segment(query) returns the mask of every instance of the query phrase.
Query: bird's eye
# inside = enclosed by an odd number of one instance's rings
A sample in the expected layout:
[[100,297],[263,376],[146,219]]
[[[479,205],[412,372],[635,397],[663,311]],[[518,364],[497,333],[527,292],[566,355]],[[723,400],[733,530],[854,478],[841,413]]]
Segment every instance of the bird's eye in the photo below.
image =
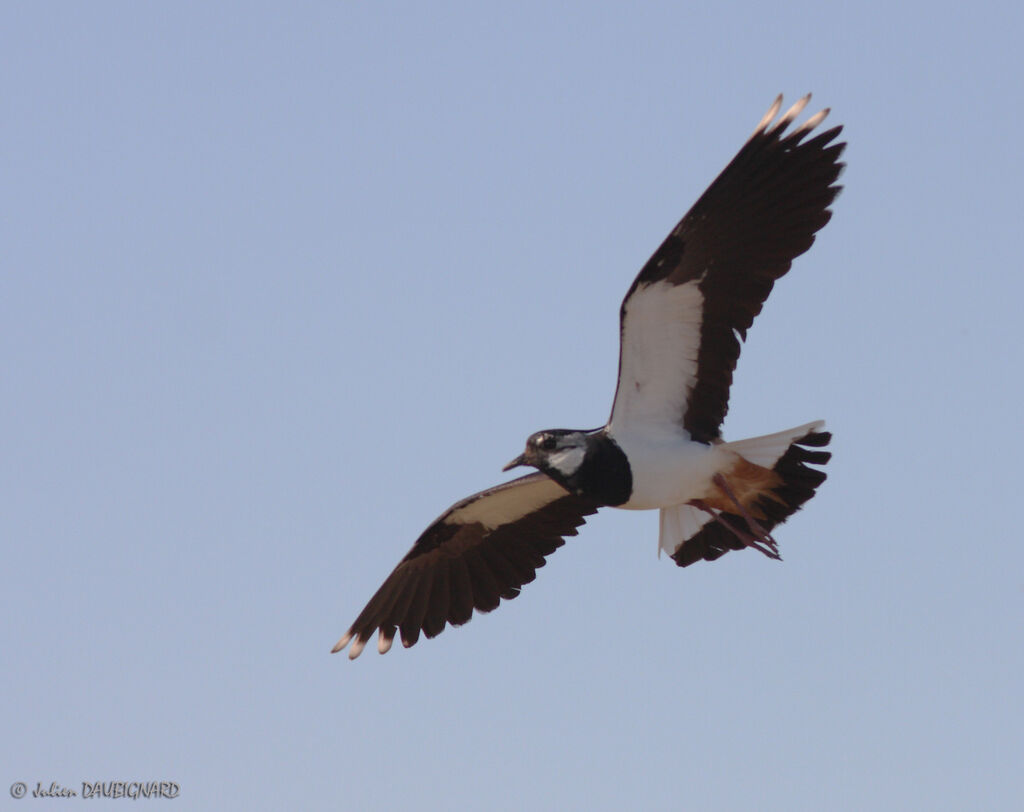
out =
[[554,450],[556,446],[556,438],[551,435],[543,435],[539,441],[539,447],[543,450],[548,450],[546,451]]

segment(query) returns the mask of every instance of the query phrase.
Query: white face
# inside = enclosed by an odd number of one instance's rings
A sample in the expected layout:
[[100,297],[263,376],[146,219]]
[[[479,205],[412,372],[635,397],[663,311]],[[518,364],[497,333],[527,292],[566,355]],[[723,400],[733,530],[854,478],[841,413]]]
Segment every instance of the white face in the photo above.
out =
[[578,432],[573,432],[566,434],[558,434],[551,432],[540,432],[529,439],[529,447],[545,465],[553,469],[563,476],[570,477],[580,468],[586,455],[587,446],[584,433]]

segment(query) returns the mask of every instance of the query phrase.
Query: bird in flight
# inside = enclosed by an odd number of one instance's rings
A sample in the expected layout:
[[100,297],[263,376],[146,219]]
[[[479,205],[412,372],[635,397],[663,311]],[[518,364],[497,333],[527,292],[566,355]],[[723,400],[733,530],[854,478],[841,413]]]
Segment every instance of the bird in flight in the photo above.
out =
[[424,531],[332,650],[357,658],[376,631],[380,654],[389,651],[397,632],[405,647],[470,620],[474,610],[484,613],[517,596],[555,550],[601,507],[660,511],[659,545],[680,567],[749,547],[778,560],[778,546],[771,532],[812,497],[827,475],[813,466],[827,463],[830,437],[820,420],[765,436],[726,443],[720,433],[741,343],[776,281],[788,271],[794,258],[807,251],[831,216],[845,143],[836,143],[841,125],[811,136],[830,111],[826,108],[791,128],[811,97],[809,93],[779,117],[783,97],[778,97],[743,147],[663,242],[632,283],[621,306],[618,383],[608,423],[596,430],[550,429],[530,435],[524,451],[503,470],[525,465],[538,470],[456,502]]

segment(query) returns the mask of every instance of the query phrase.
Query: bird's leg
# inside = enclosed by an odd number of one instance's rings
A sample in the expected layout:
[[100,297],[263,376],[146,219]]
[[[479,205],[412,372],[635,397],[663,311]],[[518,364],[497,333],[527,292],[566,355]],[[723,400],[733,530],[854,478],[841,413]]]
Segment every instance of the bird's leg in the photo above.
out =
[[774,553],[772,557],[779,558],[777,544],[769,532],[762,527],[738,499],[725,478],[721,473],[716,473],[711,481],[720,488],[729,498],[737,508],[741,516],[745,519],[750,530],[756,540],[766,545]]
[[723,526],[745,545],[753,548],[770,558],[781,560],[774,540],[761,528],[761,536],[755,536],[743,529],[735,526],[724,518],[721,513],[706,505],[703,500],[692,500],[690,504],[708,513],[712,518]]

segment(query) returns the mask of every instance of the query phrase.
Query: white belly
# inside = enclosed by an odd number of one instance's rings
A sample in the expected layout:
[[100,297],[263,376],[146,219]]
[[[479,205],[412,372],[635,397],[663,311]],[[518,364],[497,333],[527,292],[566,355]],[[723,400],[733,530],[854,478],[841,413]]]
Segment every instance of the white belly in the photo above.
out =
[[684,432],[644,432],[628,431],[612,437],[629,459],[633,481],[631,499],[618,507],[626,509],[655,509],[676,506],[707,495],[714,474],[728,467],[734,455],[721,446],[710,446],[692,441]]

